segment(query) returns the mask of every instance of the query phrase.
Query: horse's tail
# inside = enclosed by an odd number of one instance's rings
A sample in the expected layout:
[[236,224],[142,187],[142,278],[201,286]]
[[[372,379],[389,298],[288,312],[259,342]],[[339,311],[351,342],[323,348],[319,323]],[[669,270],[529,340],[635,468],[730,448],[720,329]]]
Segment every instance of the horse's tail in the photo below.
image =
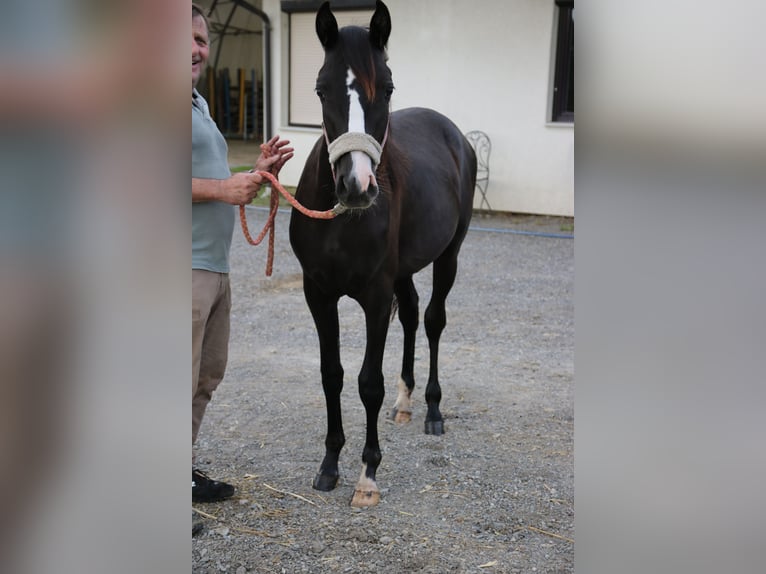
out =
[[398,310],[398,300],[395,294],[394,295],[392,299],[390,318],[390,323],[394,323],[393,322],[396,317]]

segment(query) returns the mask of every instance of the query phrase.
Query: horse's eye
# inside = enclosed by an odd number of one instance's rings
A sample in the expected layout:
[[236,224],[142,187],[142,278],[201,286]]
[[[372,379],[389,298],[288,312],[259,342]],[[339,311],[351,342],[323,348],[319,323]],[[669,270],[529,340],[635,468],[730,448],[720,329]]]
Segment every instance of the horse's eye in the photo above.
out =
[[325,98],[325,96],[323,92],[320,89],[316,88],[315,91],[317,95],[320,100],[320,102],[324,102]]
[[394,88],[392,87],[390,87],[386,89],[385,95],[385,99],[387,102],[391,99]]

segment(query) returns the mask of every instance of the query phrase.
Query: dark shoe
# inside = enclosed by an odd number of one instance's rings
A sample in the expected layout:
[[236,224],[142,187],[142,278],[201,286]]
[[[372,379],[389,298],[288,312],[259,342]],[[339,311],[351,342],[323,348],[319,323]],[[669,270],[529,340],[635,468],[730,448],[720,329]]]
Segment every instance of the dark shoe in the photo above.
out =
[[192,496],[193,502],[214,502],[224,500],[233,496],[235,489],[233,485],[223,482],[216,481],[210,478],[199,470],[193,469],[192,478]]
[[204,523],[200,520],[196,520],[194,512],[192,512],[192,536],[195,537],[204,530]]

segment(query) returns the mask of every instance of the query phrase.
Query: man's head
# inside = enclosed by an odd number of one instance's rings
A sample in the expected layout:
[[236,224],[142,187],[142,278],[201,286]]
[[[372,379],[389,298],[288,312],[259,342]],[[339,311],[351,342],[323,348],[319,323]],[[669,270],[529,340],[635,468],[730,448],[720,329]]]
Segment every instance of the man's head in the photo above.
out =
[[207,17],[205,15],[203,9],[195,4],[192,4],[192,87],[195,88],[200,78],[209,56],[209,30]]

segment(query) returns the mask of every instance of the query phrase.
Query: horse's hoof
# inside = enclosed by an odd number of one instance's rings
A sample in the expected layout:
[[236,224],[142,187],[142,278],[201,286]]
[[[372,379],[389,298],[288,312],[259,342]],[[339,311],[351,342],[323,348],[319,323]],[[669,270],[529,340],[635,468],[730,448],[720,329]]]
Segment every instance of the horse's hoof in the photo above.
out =
[[395,423],[400,424],[406,424],[411,422],[412,415],[411,411],[402,411],[394,409],[394,416],[392,417]]
[[444,434],[444,430],[443,421],[439,420],[435,421],[425,421],[425,434],[434,435],[440,435]]
[[380,502],[380,492],[376,490],[363,490],[355,489],[353,497],[351,501],[351,507],[362,508],[375,506]]
[[317,474],[313,482],[313,488],[317,490],[324,491],[328,492],[333,490],[337,485],[338,480],[338,476],[332,476]]

